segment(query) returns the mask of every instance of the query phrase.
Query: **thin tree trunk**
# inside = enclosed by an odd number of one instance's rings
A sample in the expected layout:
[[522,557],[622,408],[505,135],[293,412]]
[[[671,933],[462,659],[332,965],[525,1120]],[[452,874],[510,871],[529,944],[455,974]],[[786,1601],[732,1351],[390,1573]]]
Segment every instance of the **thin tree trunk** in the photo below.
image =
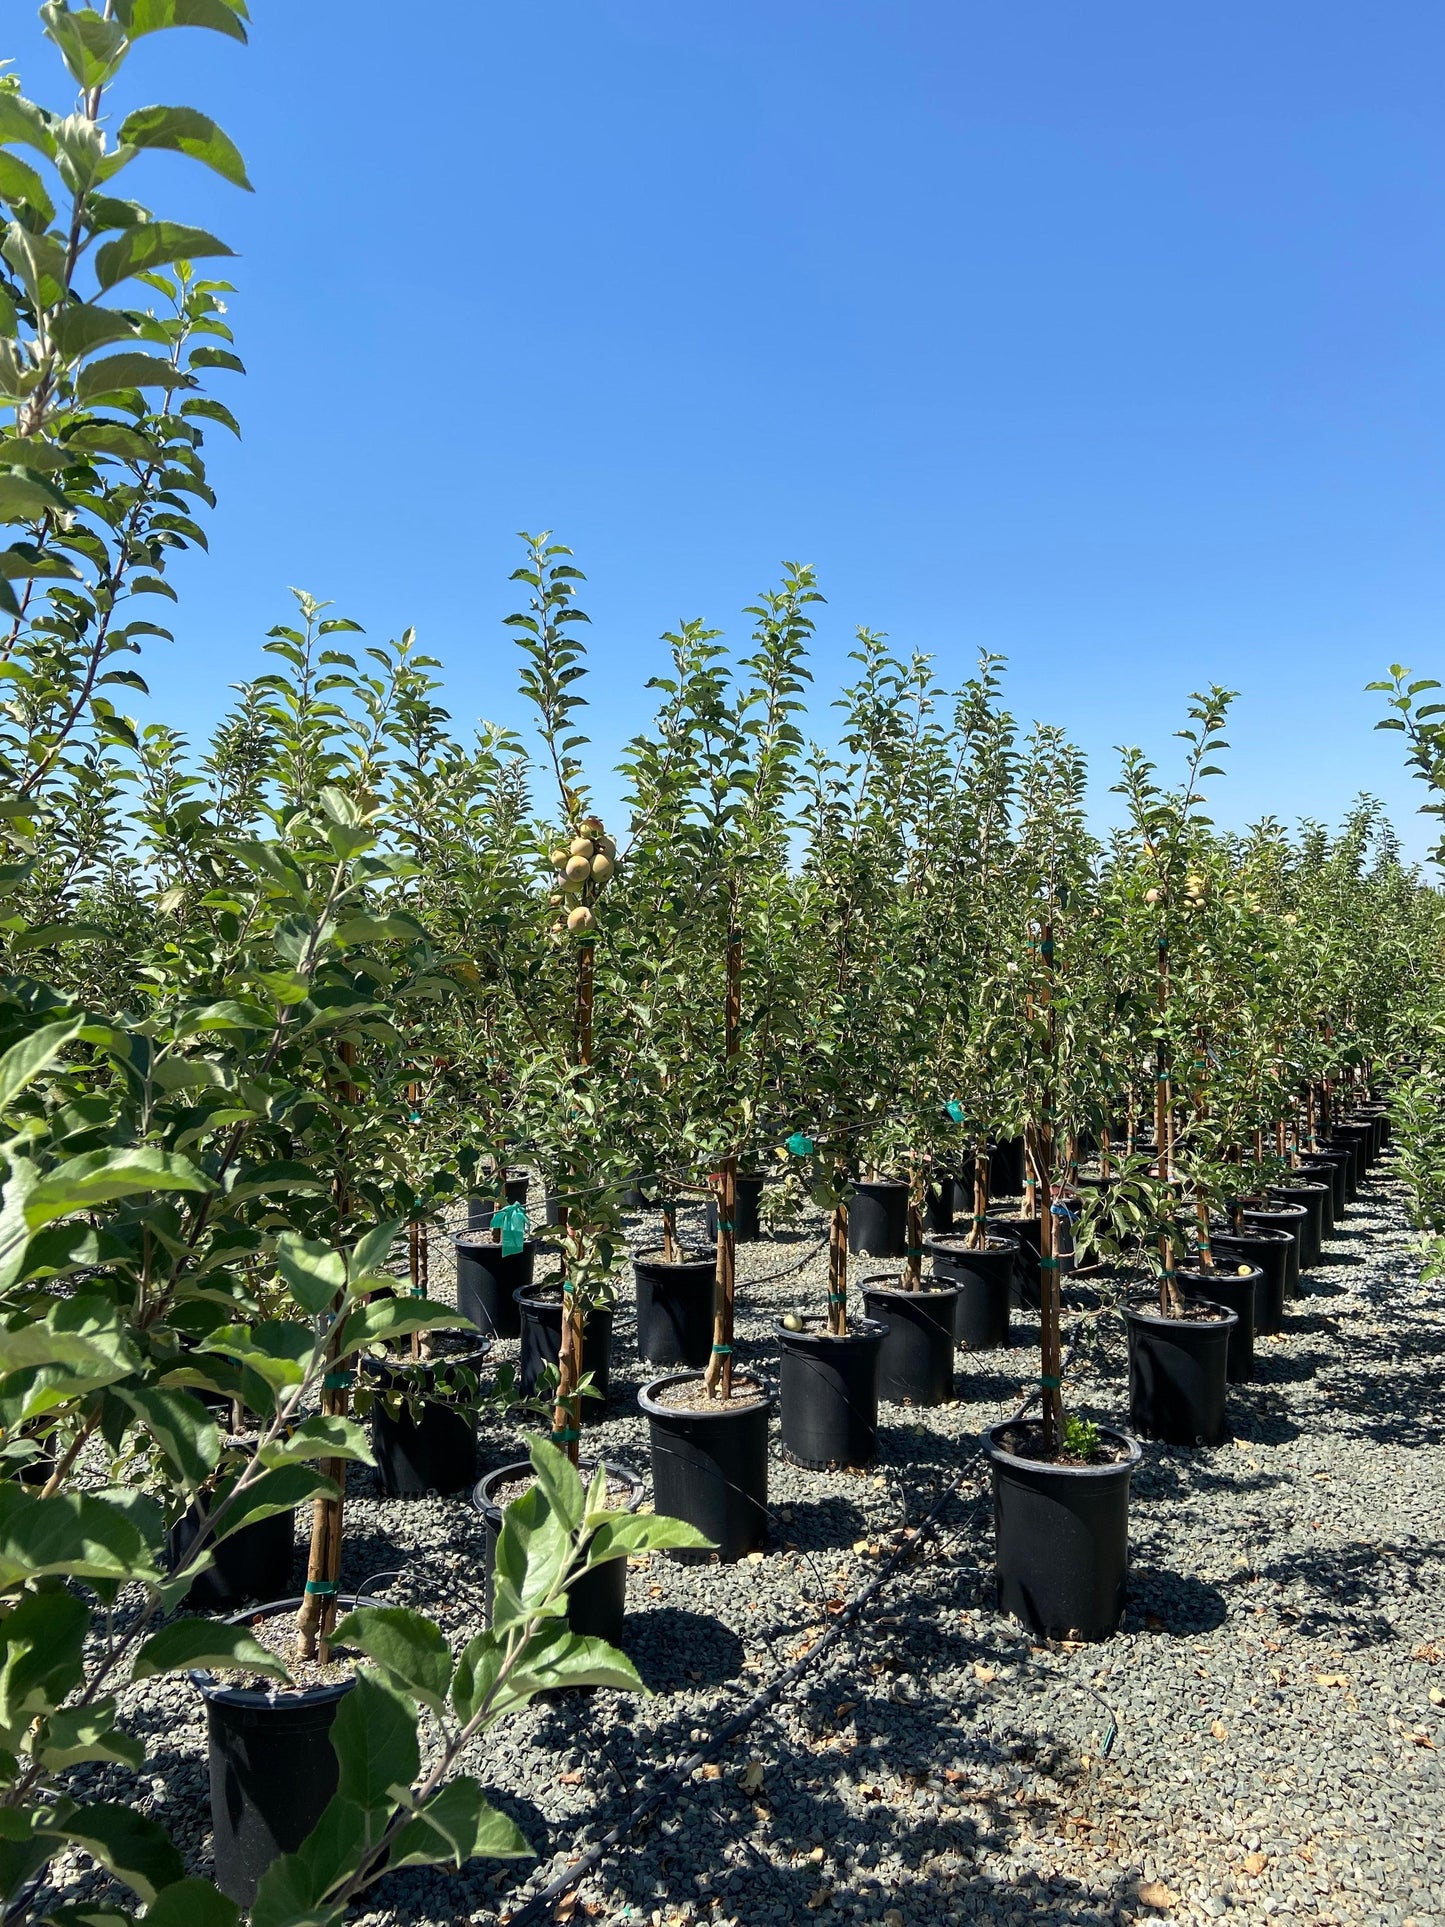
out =
[[[705,1378],[707,1390],[725,1401],[731,1398],[736,1291],[737,1156],[734,1151],[721,1160],[717,1184],[717,1287],[713,1346]],[[741,935],[735,928],[730,932],[726,963],[724,1041],[724,1061],[731,1066],[740,1052],[743,948]]]
[[[562,1280],[563,1310],[556,1395],[553,1409],[552,1440],[564,1448],[573,1465],[579,1461],[581,1402],[577,1387],[581,1379],[586,1310],[574,1288],[576,1281],[564,1264]],[[593,942],[583,938],[578,948],[575,1018],[575,1044],[578,1066],[585,1071],[592,1064],[595,980],[595,955]]]
[[[833,1207],[830,1229],[828,1283],[829,1311],[829,1330],[832,1335],[843,1336],[847,1332],[848,1205],[840,1202]],[[835,1174],[835,1179],[841,1189],[843,1173],[840,1168]]]

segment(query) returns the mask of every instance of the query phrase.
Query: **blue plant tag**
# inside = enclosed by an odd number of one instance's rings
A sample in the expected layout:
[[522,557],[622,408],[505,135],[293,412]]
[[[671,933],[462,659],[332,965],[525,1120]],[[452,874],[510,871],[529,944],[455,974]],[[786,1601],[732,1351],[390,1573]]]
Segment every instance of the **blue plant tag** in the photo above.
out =
[[526,1240],[527,1220],[525,1206],[518,1201],[507,1205],[493,1215],[491,1229],[501,1233],[502,1255],[513,1255],[522,1252]]
[[786,1148],[790,1154],[799,1157],[805,1157],[811,1155],[815,1149],[814,1140],[809,1136],[800,1132],[795,1132],[786,1139]]
[[945,1109],[948,1116],[955,1124],[961,1124],[964,1120],[965,1112],[962,1104],[957,1098],[946,1102]]

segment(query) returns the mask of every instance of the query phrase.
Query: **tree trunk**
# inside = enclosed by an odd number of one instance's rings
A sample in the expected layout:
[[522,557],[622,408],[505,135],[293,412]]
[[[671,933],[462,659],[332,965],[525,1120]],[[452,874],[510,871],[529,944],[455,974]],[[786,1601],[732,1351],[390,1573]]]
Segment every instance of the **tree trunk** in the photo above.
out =
[[[847,1330],[847,1261],[848,1205],[840,1201],[833,1209],[830,1228],[828,1284],[829,1312],[829,1332],[841,1337]],[[841,1190],[844,1173],[840,1169],[835,1174],[836,1183]]]

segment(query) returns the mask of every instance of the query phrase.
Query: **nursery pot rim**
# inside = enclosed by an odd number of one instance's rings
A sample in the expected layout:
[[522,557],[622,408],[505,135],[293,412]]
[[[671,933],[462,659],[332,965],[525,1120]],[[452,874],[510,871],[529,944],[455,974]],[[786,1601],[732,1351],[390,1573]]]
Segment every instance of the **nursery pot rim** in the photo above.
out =
[[[241,1708],[293,1708],[328,1704],[345,1696],[356,1683],[356,1674],[343,1681],[300,1687],[274,1682],[270,1689],[243,1688],[220,1682],[210,1668],[189,1668],[186,1676],[206,1702]],[[298,1610],[304,1601],[304,1595],[263,1603],[226,1616],[223,1623],[234,1626],[250,1625],[259,1618],[272,1618]],[[338,1594],[338,1612],[384,1605],[383,1601],[363,1593]]]
[[[535,1471],[529,1457],[493,1469],[477,1481],[470,1494],[472,1506],[491,1525],[500,1530],[505,1510],[482,1489],[496,1481],[525,1476],[535,1480]],[[635,1512],[645,1494],[645,1482],[634,1468],[622,1461],[603,1455],[580,1461],[577,1469],[581,1475],[590,1475],[601,1464],[611,1478],[625,1479],[630,1489],[628,1499],[623,1503],[607,1509],[622,1512]]]
[[[774,1321],[774,1332],[785,1343],[836,1344],[860,1340],[871,1342],[886,1337],[889,1327],[886,1321],[877,1320],[864,1316],[849,1316],[847,1331],[841,1334],[834,1334],[826,1329],[816,1330],[805,1327],[802,1331],[793,1331],[784,1326],[781,1317]],[[803,1314],[818,1319],[826,1326],[825,1314]]]
[[[982,1246],[968,1243],[969,1234],[965,1231],[925,1233],[922,1245],[925,1251],[940,1247],[951,1257],[966,1257],[971,1253],[998,1251],[1019,1245],[1017,1237],[1011,1234],[991,1232]],[[992,1226],[1000,1221],[990,1220]]]
[[1278,1240],[1283,1239],[1293,1242],[1292,1234],[1282,1228],[1265,1225],[1246,1225],[1237,1230],[1231,1225],[1211,1225],[1211,1244],[1217,1238]]
[[1190,1294],[1191,1301],[1196,1304],[1202,1304],[1216,1314],[1215,1320],[1205,1320],[1176,1317],[1145,1306],[1138,1306],[1126,1303],[1123,1307],[1126,1320],[1133,1319],[1166,1329],[1179,1330],[1197,1330],[1202,1324],[1211,1323],[1223,1324],[1229,1330],[1238,1323],[1238,1313],[1197,1294]]
[[[879,1274],[890,1279],[889,1283],[880,1283],[871,1278],[859,1280],[858,1290],[862,1293],[895,1297],[915,1304],[930,1298],[942,1299],[957,1296],[962,1287],[955,1282],[939,1281],[931,1278],[922,1280],[917,1289],[910,1289],[901,1283],[891,1282],[893,1274]],[[796,1337],[802,1334],[788,1334]]]
[[431,1373],[455,1366],[469,1366],[484,1362],[489,1356],[492,1349],[492,1340],[488,1335],[478,1333],[479,1342],[465,1352],[449,1354],[442,1358],[382,1357],[363,1355],[361,1362],[362,1373],[370,1375],[410,1372]]
[[631,1261],[635,1272],[639,1265],[644,1265],[651,1270],[661,1270],[669,1272],[685,1272],[704,1269],[714,1272],[716,1265],[715,1252],[699,1247],[690,1248],[692,1255],[683,1258],[667,1259],[661,1255],[661,1247],[657,1247],[654,1252],[640,1252],[632,1254]]
[[1101,1438],[1116,1442],[1128,1448],[1126,1458],[1102,1465],[1070,1465],[1054,1461],[1026,1458],[1011,1452],[1003,1442],[1001,1435],[1023,1424],[1039,1424],[1038,1420],[1016,1415],[998,1422],[984,1429],[981,1438],[984,1451],[991,1464],[997,1462],[1043,1472],[1051,1478],[1078,1480],[1114,1478],[1130,1473],[1143,1459],[1143,1447],[1137,1437],[1117,1427],[1100,1425],[1097,1429]]
[[637,1392],[638,1406],[649,1419],[712,1423],[724,1420],[731,1415],[753,1414],[761,1409],[771,1416],[776,1407],[776,1390],[772,1382],[750,1368],[747,1375],[759,1386],[761,1397],[754,1399],[720,1398],[701,1408],[684,1408],[665,1405],[655,1396],[662,1388],[685,1382],[702,1382],[704,1370],[684,1369],[669,1370],[646,1382]]
[[[449,1234],[452,1244],[459,1248],[480,1248],[502,1252],[501,1241],[495,1238],[490,1230],[468,1228]],[[520,1252],[501,1254],[508,1256],[517,1256],[528,1250],[543,1251],[555,1248],[546,1241],[529,1236],[524,1241]]]

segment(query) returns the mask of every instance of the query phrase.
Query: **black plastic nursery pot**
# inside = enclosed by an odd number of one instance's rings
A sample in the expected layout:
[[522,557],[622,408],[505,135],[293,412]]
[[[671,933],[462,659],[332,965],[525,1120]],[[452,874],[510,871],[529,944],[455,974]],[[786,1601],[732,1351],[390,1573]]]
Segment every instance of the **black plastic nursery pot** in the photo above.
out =
[[1274,1202],[1302,1208],[1307,1213],[1300,1232],[1300,1258],[1302,1270],[1308,1270],[1319,1263],[1325,1231],[1325,1209],[1330,1197],[1330,1188],[1327,1183],[1298,1181],[1267,1186],[1267,1196]]
[[508,1339],[520,1336],[516,1293],[531,1286],[538,1243],[528,1240],[519,1252],[505,1253],[501,1242],[492,1239],[489,1233],[471,1233],[455,1238],[458,1310],[487,1336]]
[[[737,1243],[760,1242],[764,1236],[761,1218],[761,1202],[766,1180],[764,1175],[739,1173],[736,1180],[735,1237]],[[710,1193],[706,1208],[707,1237],[713,1242],[718,1238],[719,1224],[716,1193]]]
[[715,1557],[732,1563],[763,1546],[767,1538],[768,1431],[773,1398],[743,1396],[741,1386],[731,1399],[696,1407],[668,1404],[666,1394],[674,1388],[700,1385],[699,1373],[680,1373],[661,1376],[640,1389],[637,1402],[649,1422],[655,1511],[682,1519],[699,1529],[716,1546],[716,1555],[680,1549],[671,1556],[690,1562]]
[[923,1223],[925,1231],[933,1233],[946,1233],[952,1230],[955,1217],[955,1179],[947,1174],[939,1174],[926,1186],[923,1209]]
[[1123,1449],[1124,1456],[1115,1463],[1077,1466],[1024,1457],[1008,1449],[1009,1434],[1037,1433],[1037,1426],[1010,1419],[987,1430],[982,1439],[990,1463],[994,1506],[997,1606],[1043,1637],[1102,1639],[1115,1633],[1125,1606],[1128,1557],[1129,1479],[1142,1454],[1138,1443],[1121,1432],[1100,1428],[1103,1443]]
[[[285,1596],[290,1588],[295,1554],[295,1509],[257,1520],[217,1543],[211,1538],[205,1543],[212,1562],[208,1569],[198,1574],[181,1604],[191,1611],[221,1614],[234,1613],[248,1602],[272,1600]],[[172,1573],[181,1565],[202,1528],[206,1516],[198,1499],[170,1529],[167,1538],[167,1567]]]
[[1240,1232],[1210,1228],[1210,1248],[1216,1263],[1247,1264],[1261,1272],[1261,1280],[1255,1285],[1254,1330],[1256,1336],[1274,1336],[1283,1330],[1286,1289],[1292,1253],[1292,1240],[1287,1232],[1258,1227]]
[[[295,1851],[312,1829],[337,1789],[338,1763],[330,1740],[337,1706],[355,1684],[354,1677],[301,1690],[268,1681],[265,1690],[223,1684],[210,1673],[197,1670],[189,1675],[206,1704],[215,1879],[221,1890],[244,1907],[253,1901],[260,1878],[278,1857]],[[295,1612],[303,1602],[297,1597],[264,1604],[257,1613],[236,1616],[239,1624]],[[352,1595],[338,1600],[338,1615],[377,1601]]]
[[854,1318],[844,1336],[829,1335],[822,1320],[811,1320],[797,1333],[777,1324],[782,1350],[780,1382],[781,1444],[792,1460],[813,1470],[836,1466],[860,1467],[870,1464],[876,1455],[880,1365],[887,1326],[874,1320]]
[[990,1147],[989,1180],[989,1198],[1010,1198],[1022,1195],[1026,1173],[1025,1140],[1020,1136],[994,1142]]
[[1279,1204],[1264,1205],[1247,1205],[1241,1214],[1245,1227],[1283,1230],[1291,1239],[1291,1253],[1287,1264],[1285,1289],[1287,1300],[1300,1296],[1302,1224],[1307,1215],[1302,1207]]
[[1357,1139],[1341,1133],[1337,1130],[1330,1136],[1320,1154],[1343,1154],[1347,1162],[1347,1195],[1351,1202],[1355,1200],[1364,1181],[1366,1169],[1363,1148]]
[[958,1288],[953,1282],[925,1281],[919,1290],[910,1293],[890,1278],[862,1280],[861,1288],[866,1314],[883,1325],[886,1331],[879,1362],[878,1395],[881,1401],[922,1408],[944,1404],[954,1397],[954,1334]]
[[1241,1272],[1235,1264],[1228,1263],[1207,1268],[1178,1272],[1179,1287],[1192,1297],[1221,1305],[1235,1313],[1237,1321],[1229,1335],[1227,1357],[1227,1378],[1232,1384],[1252,1380],[1254,1373],[1255,1300],[1257,1290],[1264,1284],[1264,1274],[1257,1267]]
[[1294,1185],[1311,1185],[1318,1188],[1320,1195],[1320,1216],[1322,1237],[1327,1238],[1333,1234],[1339,1201],[1337,1197],[1339,1174],[1336,1167],[1305,1157],[1288,1175],[1286,1187]]
[[[489,1231],[496,1206],[494,1198],[472,1195],[467,1200],[467,1225],[469,1231]],[[505,1201],[507,1205],[518,1204],[526,1205],[530,1180],[528,1175],[524,1173],[519,1175],[508,1175],[505,1181]]]
[[1039,1217],[1017,1217],[1006,1209],[991,1210],[989,1220],[991,1232],[1011,1237],[1015,1243],[1015,1260],[1010,1292],[1010,1304],[1013,1310],[1036,1312],[1040,1309],[1041,1251],[1041,1221]]
[[857,1183],[848,1206],[848,1249],[851,1254],[888,1258],[905,1256],[908,1194],[908,1184],[901,1180],[877,1180]]
[[685,1367],[699,1371],[709,1362],[713,1338],[716,1296],[716,1257],[711,1254],[694,1254],[683,1261],[667,1262],[659,1257],[634,1259],[638,1354],[644,1363],[660,1367]]
[[1130,1425],[1137,1432],[1175,1445],[1218,1445],[1225,1435],[1228,1341],[1238,1321],[1235,1313],[1220,1306],[1215,1317],[1178,1318],[1140,1307],[1125,1307],[1129,1349]]
[[[388,1498],[412,1498],[433,1493],[447,1495],[467,1490],[477,1479],[477,1415],[474,1401],[433,1394],[439,1376],[454,1368],[474,1374],[487,1355],[489,1345],[481,1344],[428,1361],[363,1359],[362,1369],[375,1394],[370,1413],[371,1442],[383,1491]],[[402,1397],[395,1413],[387,1407],[387,1394]],[[410,1404],[419,1399],[419,1409],[414,1413]]]
[[1331,1134],[1332,1141],[1349,1147],[1357,1156],[1357,1182],[1362,1182],[1375,1161],[1374,1146],[1374,1135],[1371,1125],[1362,1121],[1342,1120],[1333,1127]]
[[1013,1291],[1017,1251],[1016,1240],[994,1232],[985,1247],[969,1248],[966,1233],[944,1238],[925,1238],[924,1251],[936,1277],[958,1285],[953,1341],[972,1350],[996,1349],[1008,1346],[1010,1303]]
[[1355,1199],[1358,1189],[1356,1178],[1356,1157],[1348,1147],[1323,1144],[1308,1152],[1311,1165],[1323,1165],[1334,1174],[1335,1192],[1335,1216],[1337,1224],[1344,1219],[1349,1203]]
[[[559,1366],[562,1328],[562,1292],[556,1285],[540,1285],[516,1293],[522,1331],[517,1375],[523,1396],[532,1396],[545,1366]],[[598,1399],[581,1399],[583,1425],[590,1413],[600,1413],[609,1391],[613,1328],[613,1307],[596,1305],[587,1313],[583,1337],[582,1372],[591,1375]]]
[[[600,1638],[615,1646],[620,1643],[624,1623],[627,1561],[623,1556],[581,1573],[568,1589],[567,1625],[575,1636]],[[485,1522],[483,1622],[490,1627],[496,1550],[503,1523],[503,1505],[493,1496],[514,1482],[532,1483],[533,1467],[525,1460],[506,1465],[486,1475],[474,1488],[473,1503]],[[606,1460],[608,1475],[626,1486],[616,1505],[616,1510],[636,1513],[645,1490],[640,1476],[626,1465]],[[579,1468],[585,1484],[595,1469],[595,1463],[583,1462]]]

